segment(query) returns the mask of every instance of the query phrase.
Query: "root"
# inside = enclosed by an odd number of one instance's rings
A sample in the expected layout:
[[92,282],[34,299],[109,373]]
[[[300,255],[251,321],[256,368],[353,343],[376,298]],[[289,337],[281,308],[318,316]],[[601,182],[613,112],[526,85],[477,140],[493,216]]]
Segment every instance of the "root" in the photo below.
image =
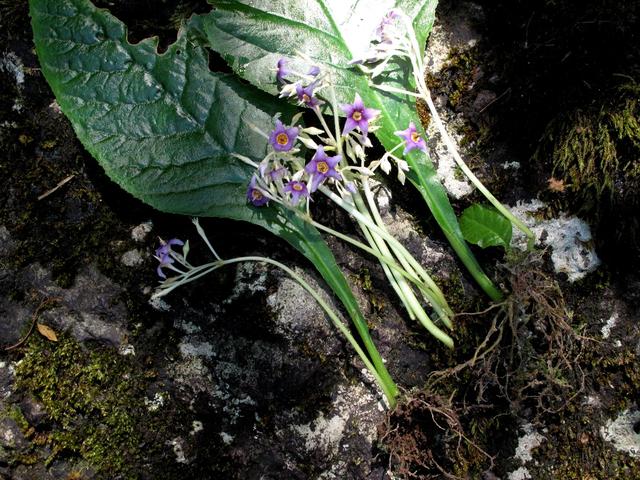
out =
[[579,364],[586,341],[596,341],[582,335],[571,326],[572,315],[568,310],[560,288],[556,281],[542,270],[542,253],[532,253],[514,265],[503,265],[511,280],[512,295],[501,304],[494,305],[480,314],[485,314],[494,309],[499,309],[493,317],[487,334],[470,359],[448,369],[432,372],[427,386],[431,390],[445,379],[456,378],[464,371],[473,371],[476,398],[464,400],[477,405],[487,401],[485,397],[488,390],[508,401],[513,411],[520,411],[523,406],[534,409],[534,421],[544,415],[563,411],[585,388],[585,374]]

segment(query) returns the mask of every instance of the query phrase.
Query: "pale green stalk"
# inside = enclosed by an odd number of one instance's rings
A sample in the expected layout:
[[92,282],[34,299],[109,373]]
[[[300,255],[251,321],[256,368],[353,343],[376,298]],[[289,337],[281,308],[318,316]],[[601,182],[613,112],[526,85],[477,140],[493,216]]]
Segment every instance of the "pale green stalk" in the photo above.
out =
[[[266,257],[254,256],[247,256],[224,260],[219,260],[196,267],[188,273],[184,274],[184,279],[177,282],[169,288],[159,291],[154,297],[163,296],[179,286],[195,280],[203,276],[224,266],[236,263],[247,262],[261,262],[273,265],[281,269],[302,286],[314,299],[321,307],[330,319],[334,325],[345,337],[349,342],[383,391],[391,408],[395,407],[396,401],[394,394],[397,388],[391,380],[384,381],[374,366],[351,333],[349,329],[334,312],[332,309],[316,291],[297,273],[285,265],[275,260]],[[196,272],[198,275],[192,275],[191,272]]]

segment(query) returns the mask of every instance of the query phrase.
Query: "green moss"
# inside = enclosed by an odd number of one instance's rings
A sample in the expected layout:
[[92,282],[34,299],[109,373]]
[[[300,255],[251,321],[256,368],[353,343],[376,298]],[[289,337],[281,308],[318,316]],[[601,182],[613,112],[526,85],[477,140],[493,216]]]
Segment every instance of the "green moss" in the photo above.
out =
[[371,305],[375,312],[379,313],[385,310],[386,302],[376,294],[371,277],[370,272],[367,268],[363,268],[357,275],[351,275],[352,281],[359,285],[366,294]]
[[24,416],[21,410],[18,406],[11,406],[6,413],[1,415],[13,419],[16,423],[25,434],[29,428],[29,424]]
[[60,453],[79,455],[94,467],[98,473],[133,478],[132,460],[140,455],[141,429],[146,428],[144,420],[143,374],[135,369],[127,359],[120,356],[111,348],[99,348],[89,351],[73,340],[64,337],[56,345],[34,336],[30,341],[25,357],[16,368],[17,388],[31,395],[42,403],[48,416],[55,426],[47,435],[52,452],[46,463],[50,463]]
[[542,479],[562,478],[568,480],[625,479],[636,478],[635,474],[640,470],[640,461],[631,457],[625,453],[616,451],[600,437],[599,432],[592,428],[593,420],[589,411],[583,412],[566,421],[561,425],[552,425],[545,434],[547,441],[533,453],[535,461],[528,467],[533,478]]
[[439,72],[438,76],[428,76],[427,83],[430,89],[436,91],[443,91],[447,95],[450,106],[454,109],[460,105],[464,99],[467,92],[472,88],[478,64],[478,49],[474,47],[470,49],[453,48],[451,51],[443,69]]
[[615,195],[636,195],[637,187],[640,187],[640,167],[636,161],[640,153],[640,107],[637,100],[640,95],[640,84],[632,82],[619,88],[615,93],[616,100],[592,109],[579,109],[567,114],[561,114],[548,125],[542,142],[534,155],[534,161],[544,162],[548,158],[552,159],[552,175],[563,181],[571,195],[571,199],[580,212],[597,214],[603,200],[612,201]]

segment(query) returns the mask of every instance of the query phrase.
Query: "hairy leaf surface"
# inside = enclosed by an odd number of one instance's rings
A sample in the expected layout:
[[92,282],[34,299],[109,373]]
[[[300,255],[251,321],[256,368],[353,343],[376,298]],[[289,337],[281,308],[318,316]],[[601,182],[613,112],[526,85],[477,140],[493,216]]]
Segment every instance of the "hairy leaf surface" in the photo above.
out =
[[30,7],[36,48],[43,72],[51,87],[63,112],[68,116],[81,142],[98,161],[110,177],[130,193],[162,211],[197,216],[214,216],[246,221],[262,226],[285,239],[310,259],[343,302],[369,349],[372,345],[363,319],[352,293],[333,256],[317,230],[289,212],[273,207],[259,209],[248,206],[245,195],[252,169],[229,155],[232,151],[260,161],[268,146],[266,140],[249,127],[248,121],[266,131],[273,127],[272,115],[284,109],[282,103],[229,75],[210,72],[208,65],[208,54],[196,32],[189,29],[181,31],[176,42],[163,54],[157,54],[157,39],[146,39],[132,46],[127,40],[126,27],[105,10],[98,9],[87,0],[30,0]]

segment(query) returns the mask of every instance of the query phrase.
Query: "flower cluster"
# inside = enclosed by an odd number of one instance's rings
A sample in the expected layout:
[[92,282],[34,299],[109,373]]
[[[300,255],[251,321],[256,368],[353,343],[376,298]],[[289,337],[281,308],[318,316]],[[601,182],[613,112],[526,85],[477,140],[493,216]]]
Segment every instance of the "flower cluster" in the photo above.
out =
[[[288,67],[288,59],[282,58],[277,62],[276,77],[277,82],[282,85],[280,95],[281,98],[285,98],[296,97],[300,105],[312,108],[317,108],[324,103],[318,98],[316,90],[322,84],[321,71],[318,66],[312,65],[306,74],[299,73]],[[293,75],[297,76],[298,80],[294,82],[288,79]]]
[[408,45],[408,41],[401,24],[407,20],[405,15],[399,10],[394,9],[388,12],[383,18],[377,27],[375,39],[371,43],[368,50],[360,56],[353,59],[350,63],[352,65],[362,65],[383,62],[371,71],[372,77],[379,75],[383,71],[391,57],[396,56],[405,56],[405,52]]
[[[404,183],[405,173],[409,168],[406,162],[389,152],[379,160],[369,162],[364,149],[373,145],[367,135],[376,128],[375,123],[381,111],[366,106],[360,95],[356,93],[353,103],[338,105],[329,102],[334,118],[335,129],[330,128],[320,109],[327,99],[319,97],[319,91],[334,88],[319,67],[314,65],[303,74],[289,67],[289,60],[282,58],[277,62],[276,81],[280,86],[280,97],[297,98],[299,104],[309,107],[317,116],[322,128],[295,126],[300,114],[291,121],[292,125],[285,125],[279,118],[275,118],[275,128],[269,133],[262,133],[268,138],[271,149],[259,164],[239,155],[235,156],[254,166],[256,170],[248,185],[246,193],[247,201],[254,206],[261,207],[272,201],[296,208],[302,206],[308,210],[311,196],[324,185],[333,186],[342,197],[357,194],[363,181],[375,173],[378,167],[386,173],[391,171],[392,161],[396,164],[400,181]],[[407,129],[396,133],[403,141],[397,148],[404,146],[404,154],[414,149],[426,150],[426,145],[412,122]],[[389,14],[380,26],[379,35],[383,43],[392,37],[392,29],[396,14]],[[310,160],[306,162],[301,155],[301,145],[314,152]],[[338,128],[338,113],[346,117],[341,132]]]
[[[311,137],[320,132],[318,129],[286,126],[280,120],[276,120],[274,129],[269,135],[269,140],[272,150],[257,167],[256,172],[252,177],[247,190],[247,200],[253,205],[259,207],[265,205],[271,200],[297,207],[303,200],[307,206],[311,194],[318,190],[320,186],[328,181],[343,182],[344,178],[338,169],[343,157],[339,155],[329,155],[325,150],[325,146],[317,144]],[[298,156],[300,149],[295,145],[299,139],[309,146],[314,146],[315,152],[310,161],[305,165],[303,159]]]

